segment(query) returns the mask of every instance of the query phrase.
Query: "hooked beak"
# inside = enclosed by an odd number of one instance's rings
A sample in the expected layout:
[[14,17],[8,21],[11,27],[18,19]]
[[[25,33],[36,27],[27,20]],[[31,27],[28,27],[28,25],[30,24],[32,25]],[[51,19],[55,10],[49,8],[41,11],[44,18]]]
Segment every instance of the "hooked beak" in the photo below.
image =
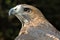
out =
[[15,13],[13,12],[15,12],[13,8],[12,7],[9,11],[9,16],[13,14]]
[[13,15],[17,14],[21,14],[23,12],[23,8],[22,5],[18,5],[14,7],[9,10],[9,16],[13,14]]

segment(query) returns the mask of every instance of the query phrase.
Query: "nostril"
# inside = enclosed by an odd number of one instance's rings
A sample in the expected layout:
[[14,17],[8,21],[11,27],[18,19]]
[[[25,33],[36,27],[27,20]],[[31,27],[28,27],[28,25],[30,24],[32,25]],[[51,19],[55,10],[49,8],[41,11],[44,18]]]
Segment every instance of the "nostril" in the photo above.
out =
[[17,10],[17,8],[14,9]]

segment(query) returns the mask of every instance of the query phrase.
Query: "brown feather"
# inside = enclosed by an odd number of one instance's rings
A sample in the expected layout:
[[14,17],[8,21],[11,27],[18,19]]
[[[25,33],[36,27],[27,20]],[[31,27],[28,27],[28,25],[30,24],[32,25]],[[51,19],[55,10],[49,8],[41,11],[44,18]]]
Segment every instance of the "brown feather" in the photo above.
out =
[[[19,33],[19,34],[15,40],[60,40],[60,32],[51,24],[47,21],[47,18],[46,20],[42,13],[41,10],[40,12],[38,8],[37,10],[37,8],[30,5],[25,4],[21,4],[22,6],[28,8],[32,9],[33,10],[29,13],[27,14],[30,15],[26,17],[30,17],[31,20],[29,22],[25,23],[22,24],[24,24],[21,29]],[[16,15],[19,20],[21,20],[20,16]],[[25,18],[21,19],[24,20],[24,19]]]

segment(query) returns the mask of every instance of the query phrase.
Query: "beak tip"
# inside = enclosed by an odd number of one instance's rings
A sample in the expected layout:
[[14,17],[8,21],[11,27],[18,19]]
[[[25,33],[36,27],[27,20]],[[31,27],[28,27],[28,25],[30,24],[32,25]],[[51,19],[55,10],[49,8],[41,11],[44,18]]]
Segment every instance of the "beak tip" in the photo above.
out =
[[10,9],[8,13],[9,17],[13,12],[13,9]]
[[10,16],[10,12],[8,15]]
[[9,10],[8,14],[10,17],[11,13],[10,10]]

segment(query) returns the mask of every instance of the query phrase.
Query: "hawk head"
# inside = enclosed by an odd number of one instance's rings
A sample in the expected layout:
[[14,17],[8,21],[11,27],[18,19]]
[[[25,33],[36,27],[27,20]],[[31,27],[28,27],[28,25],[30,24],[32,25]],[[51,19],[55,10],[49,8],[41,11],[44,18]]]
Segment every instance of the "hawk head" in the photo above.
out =
[[19,5],[18,5],[14,7],[9,10],[9,15],[15,15],[22,23],[26,23],[31,21],[37,18],[44,18],[44,17],[40,11],[38,11],[40,10],[35,7],[30,5],[25,4],[21,4]]

